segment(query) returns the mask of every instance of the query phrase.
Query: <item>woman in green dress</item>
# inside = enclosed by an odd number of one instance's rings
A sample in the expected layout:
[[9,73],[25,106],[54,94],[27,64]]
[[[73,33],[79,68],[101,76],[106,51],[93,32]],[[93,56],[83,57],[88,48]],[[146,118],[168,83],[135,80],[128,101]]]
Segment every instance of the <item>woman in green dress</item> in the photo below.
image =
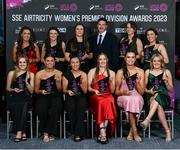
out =
[[169,63],[169,59],[168,56],[167,51],[164,45],[159,43],[158,39],[157,41],[158,36],[158,32],[154,28],[150,28],[146,30],[145,34],[147,39],[147,43],[144,47],[144,49],[142,53],[144,65],[144,70],[149,69],[150,69],[150,63],[151,57],[155,54],[160,54],[162,55],[164,59],[164,63]]
[[151,59],[151,64],[150,62],[151,69],[146,70],[145,75],[145,87],[146,85],[145,91],[147,94],[147,98],[150,110],[147,116],[144,121],[140,124],[143,128],[144,130],[147,128],[150,121],[153,116],[154,116],[155,112],[157,112],[158,117],[164,128],[166,132],[166,142],[170,142],[171,140],[171,132],[168,126],[165,115],[164,110],[164,109],[169,107],[170,106],[170,102],[169,91],[173,90],[172,76],[170,70],[164,68],[164,60],[162,55],[160,54],[154,54]]

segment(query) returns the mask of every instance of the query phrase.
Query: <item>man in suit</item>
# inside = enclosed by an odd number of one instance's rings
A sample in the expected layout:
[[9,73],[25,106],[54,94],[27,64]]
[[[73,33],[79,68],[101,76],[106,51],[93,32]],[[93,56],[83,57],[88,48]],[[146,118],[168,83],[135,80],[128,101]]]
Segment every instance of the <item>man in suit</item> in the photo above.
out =
[[118,67],[119,56],[118,47],[118,41],[116,36],[111,33],[107,31],[108,26],[107,24],[107,20],[104,18],[99,18],[97,24],[98,33],[97,33],[93,36],[90,39],[90,46],[93,53],[93,67],[95,66],[97,62],[97,58],[100,53],[103,52],[108,56],[109,62],[109,68],[115,71],[117,71]]

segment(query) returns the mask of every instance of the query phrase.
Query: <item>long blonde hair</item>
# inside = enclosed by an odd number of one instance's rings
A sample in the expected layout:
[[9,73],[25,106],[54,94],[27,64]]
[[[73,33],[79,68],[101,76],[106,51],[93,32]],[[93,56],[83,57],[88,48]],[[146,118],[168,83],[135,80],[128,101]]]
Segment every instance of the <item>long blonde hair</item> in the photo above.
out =
[[27,57],[28,56],[22,55],[20,56],[19,56],[17,61],[16,64],[14,72],[12,79],[12,82],[15,81],[15,80],[17,76],[17,74],[19,71],[20,70],[18,64],[19,66],[19,62],[21,58],[24,58],[27,64],[27,70],[28,72],[28,67],[29,61]]

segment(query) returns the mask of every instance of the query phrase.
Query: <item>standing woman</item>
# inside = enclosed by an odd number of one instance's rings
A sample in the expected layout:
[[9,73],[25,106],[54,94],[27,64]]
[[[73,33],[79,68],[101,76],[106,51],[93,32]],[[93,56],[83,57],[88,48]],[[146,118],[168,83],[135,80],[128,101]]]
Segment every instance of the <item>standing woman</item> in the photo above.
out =
[[125,55],[127,50],[130,50],[136,53],[136,56],[138,65],[140,65],[140,62],[141,54],[143,50],[143,46],[142,42],[140,38],[138,38],[137,33],[137,26],[135,22],[131,21],[129,21],[128,23],[127,21],[126,28],[127,33],[126,36],[121,39],[120,44],[120,59],[121,63],[120,63],[121,65],[124,60]]
[[68,41],[65,55],[66,57],[66,59],[69,63],[71,55],[76,56],[80,59],[81,65],[81,70],[87,73],[88,73],[89,69],[89,65],[88,63],[89,59],[92,59],[93,55],[92,57],[92,52],[91,52],[89,43],[87,39],[86,31],[85,30],[85,26],[82,24],[76,24],[74,28],[74,37]]
[[54,137],[57,133],[57,122],[59,117],[62,110],[62,103],[60,94],[61,90],[61,80],[62,72],[54,68],[55,64],[55,59],[54,57],[50,55],[46,55],[45,58],[45,69],[41,70],[42,71],[37,72],[35,79],[35,92],[39,95],[37,96],[36,111],[40,121],[40,131],[43,135],[43,140],[44,142],[48,142],[55,139],[54,138]]
[[28,96],[27,92],[31,93],[32,94],[34,90],[34,74],[28,71],[28,61],[27,57],[23,56],[19,56],[17,60],[17,66],[15,70],[10,71],[7,77],[7,91],[9,92],[8,102],[7,104],[10,110],[12,116],[13,124],[13,130],[16,134],[16,136],[14,140],[14,142],[18,142],[22,141],[27,140],[26,135],[26,128],[27,118],[28,106],[31,106],[31,100],[30,93]]
[[108,58],[105,53],[101,53],[98,57],[97,62],[97,67],[90,70],[88,74],[88,89],[91,95],[90,96],[90,109],[91,111],[94,115],[96,119],[97,130],[98,138],[97,136],[97,141],[105,145],[108,141],[108,135],[112,135],[114,132],[116,124],[117,116],[116,108],[113,95],[115,88],[115,72],[109,69],[108,66]]
[[71,132],[74,136],[74,141],[77,142],[81,141],[85,135],[85,131],[84,122],[85,111],[87,108],[87,102],[86,95],[85,95],[87,92],[87,74],[80,70],[80,61],[78,57],[77,56],[73,56],[70,58],[70,62],[71,70],[68,71],[64,74],[63,79],[63,90],[66,95],[65,106],[65,108],[69,116],[71,125]]
[[124,108],[128,122],[130,123],[130,129],[129,133],[127,137],[127,140],[133,140],[133,139],[138,142],[140,142],[142,141],[140,136],[138,135],[137,126],[137,122],[140,116],[144,103],[144,101],[141,95],[144,93],[144,71],[136,66],[135,63],[136,59],[136,55],[135,52],[127,51],[125,55],[124,63],[123,68],[118,71],[116,77],[116,89],[115,94],[118,96],[117,101],[119,107]]
[[59,30],[55,27],[50,27],[48,31],[48,37],[45,42],[45,44],[43,44],[41,54],[41,62],[44,63],[45,61],[44,59],[45,55],[51,54],[51,55],[55,57],[55,67],[58,71],[59,70],[63,72],[66,71],[67,67],[66,69],[65,62],[65,44],[60,38],[60,34]]
[[146,88],[145,91],[147,94],[147,99],[150,110],[147,116],[144,121],[140,124],[143,128],[144,130],[147,128],[150,121],[153,116],[154,116],[155,112],[157,112],[158,117],[161,122],[163,127],[164,127],[166,134],[166,142],[170,142],[171,140],[171,132],[169,128],[167,123],[165,114],[164,109],[170,107],[170,100],[169,91],[172,91],[173,89],[172,77],[171,72],[167,69],[164,68],[164,59],[161,54],[154,54],[151,59],[151,63],[150,64],[151,68],[145,71],[145,84]]
[[164,45],[159,43],[157,39],[158,38],[158,34],[157,30],[153,28],[148,28],[150,29],[147,29],[145,33],[147,40],[147,45],[145,45],[142,55],[143,55],[144,66],[144,70],[149,69],[150,69],[150,67],[151,57],[155,54],[161,54],[163,56],[164,62],[165,64],[169,63],[169,58],[167,52],[167,51]]
[[38,70],[37,64],[40,60],[39,48],[38,47],[33,38],[33,30],[28,27],[25,26],[21,28],[19,35],[19,39],[15,43],[13,49],[13,59],[14,63],[16,63],[18,59],[19,56],[23,55],[27,56],[28,60],[29,60],[29,64],[28,68],[30,72],[36,73]]

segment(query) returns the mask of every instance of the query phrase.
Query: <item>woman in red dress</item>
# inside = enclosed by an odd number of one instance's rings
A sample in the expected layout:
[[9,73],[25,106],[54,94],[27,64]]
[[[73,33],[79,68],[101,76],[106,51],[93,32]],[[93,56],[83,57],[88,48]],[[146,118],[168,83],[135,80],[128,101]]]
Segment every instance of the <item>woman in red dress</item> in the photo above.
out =
[[29,64],[28,68],[30,72],[36,73],[38,70],[37,64],[40,60],[39,48],[38,47],[33,38],[33,32],[30,28],[25,26],[26,27],[21,28],[19,35],[19,39],[15,43],[13,49],[13,61],[16,63],[18,59],[18,57],[23,56],[21,55],[27,56],[29,63]]
[[96,119],[97,130],[99,134],[96,140],[102,144],[106,144],[108,142],[107,133],[113,134],[115,129],[117,114],[114,99],[112,93],[114,93],[115,87],[115,72],[114,72],[108,68],[108,59],[106,55],[107,54],[102,53],[98,56],[97,63],[97,67],[90,70],[88,74],[88,89],[90,93],[91,91],[90,102],[90,109],[91,111],[94,115]]

